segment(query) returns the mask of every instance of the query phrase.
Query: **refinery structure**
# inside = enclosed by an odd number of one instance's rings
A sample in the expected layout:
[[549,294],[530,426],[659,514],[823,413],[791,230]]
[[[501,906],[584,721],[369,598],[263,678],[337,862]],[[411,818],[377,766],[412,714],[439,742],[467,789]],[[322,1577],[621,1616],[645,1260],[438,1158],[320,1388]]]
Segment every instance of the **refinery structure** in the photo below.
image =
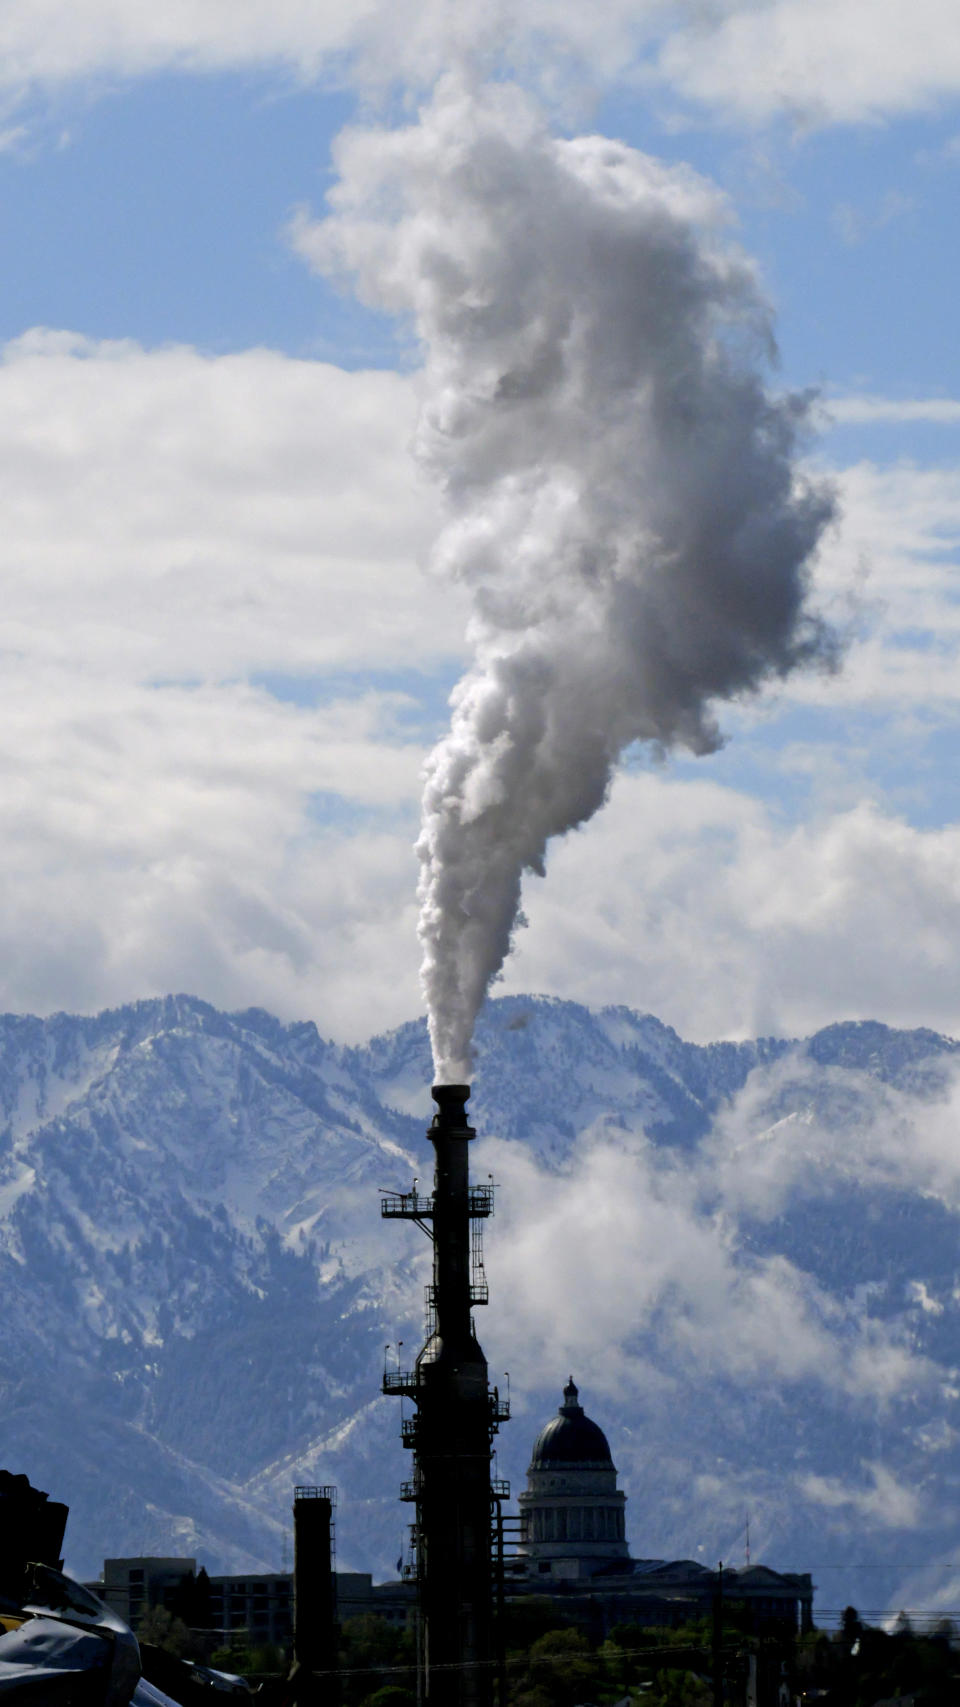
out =
[[469,1146],[475,1134],[467,1118],[468,1085],[434,1086],[437,1110],[427,1134],[435,1151],[434,1190],[386,1193],[380,1198],[383,1218],[414,1221],[433,1242],[425,1343],[411,1367],[384,1367],[383,1391],[413,1401],[414,1413],[401,1418],[401,1439],[413,1458],[413,1474],[402,1483],[401,1497],[414,1508],[407,1582],[370,1589],[369,1608],[383,1610],[414,1587],[419,1699],[436,1707],[485,1707],[505,1699],[504,1608],[508,1600],[549,1593],[579,1626],[600,1637],[619,1621],[668,1626],[714,1613],[725,1582],[758,1626],[811,1630],[813,1585],[809,1574],[774,1572],[761,1565],[719,1573],[694,1560],[631,1559],[626,1536],[625,1504],[606,1435],[580,1406],[578,1389],[571,1374],[556,1416],[546,1423],[535,1440],[508,1557],[504,1545],[508,1483],[491,1475],[493,1438],[509,1414],[509,1401],[490,1385],[487,1362],[477,1337],[472,1311],[489,1300],[482,1250],[482,1224],[494,1211],[494,1185],[470,1183]]
[[434,1190],[428,1197],[417,1192],[385,1194],[380,1202],[383,1217],[413,1220],[432,1238],[433,1278],[427,1294],[427,1339],[411,1370],[384,1370],[384,1392],[410,1397],[417,1409],[402,1425],[403,1442],[413,1453],[413,1476],[404,1483],[403,1495],[414,1507],[413,1537],[418,1600],[418,1661],[423,1698],[442,1707],[484,1707],[492,1700],[497,1656],[492,1531],[496,1509],[509,1490],[491,1478],[492,1440],[509,1413],[508,1401],[489,1385],[487,1362],[474,1330],[473,1307],[488,1302],[481,1243],[482,1223],[493,1211],[493,1185],[471,1186],[469,1175],[469,1144],[475,1135],[466,1116],[468,1085],[434,1086],[437,1111],[428,1133],[435,1150]]
[[[761,1565],[715,1571],[694,1560],[631,1559],[627,1542],[624,1498],[606,1436],[583,1409],[571,1375],[558,1410],[537,1434],[517,1516],[504,1518],[509,1485],[492,1475],[493,1441],[510,1405],[491,1383],[472,1312],[489,1300],[482,1251],[482,1224],[493,1213],[494,1185],[470,1183],[468,1085],[434,1086],[435,1116],[428,1132],[435,1156],[433,1191],[386,1192],[380,1201],[383,1218],[414,1221],[433,1244],[425,1342],[412,1367],[385,1367],[383,1390],[413,1403],[401,1420],[401,1439],[412,1455],[412,1474],[402,1483],[401,1498],[412,1506],[410,1562],[398,1582],[374,1584],[368,1575],[336,1572],[333,1518],[337,1492],[330,1486],[297,1486],[294,1501],[294,1574],[209,1578],[191,1558],[118,1558],[106,1560],[102,1579],[83,1585],[63,1576],[60,1551],[67,1512],[19,1477],[0,1474],[0,1611],[7,1620],[0,1641],[16,1679],[30,1684],[43,1664],[99,1668],[108,1654],[111,1703],[192,1703],[198,1685],[220,1688],[226,1674],[186,1665],[133,1639],[147,1612],[156,1607],[184,1611],[187,1584],[195,1600],[190,1625],[213,1640],[272,1640],[293,1656],[281,1697],[285,1707],[337,1707],[341,1678],[340,1625],[366,1613],[416,1634],[416,1700],[428,1707],[506,1707],[505,1611],[528,1596],[549,1597],[561,1619],[599,1643],[618,1623],[673,1628],[707,1616],[720,1631],[724,1593],[732,1595],[751,1629],[787,1640],[812,1628],[813,1585],[808,1574],[776,1573]],[[776,1678],[754,1698],[759,1707],[779,1701]],[[723,1700],[722,1677],[716,1670],[714,1701]]]

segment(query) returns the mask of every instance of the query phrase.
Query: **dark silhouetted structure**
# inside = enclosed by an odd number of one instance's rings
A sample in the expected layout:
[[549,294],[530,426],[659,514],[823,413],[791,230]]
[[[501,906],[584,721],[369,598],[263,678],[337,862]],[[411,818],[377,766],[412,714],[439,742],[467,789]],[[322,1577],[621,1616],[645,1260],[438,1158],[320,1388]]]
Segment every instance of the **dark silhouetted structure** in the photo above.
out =
[[408,1396],[416,1403],[416,1414],[402,1422],[403,1441],[414,1453],[414,1475],[401,1494],[417,1506],[414,1533],[419,1616],[420,1694],[429,1707],[486,1707],[493,1697],[496,1655],[492,1545],[492,1500],[506,1491],[491,1482],[491,1441],[509,1406],[488,1383],[487,1363],[473,1328],[472,1306],[487,1302],[479,1223],[493,1212],[493,1187],[469,1185],[468,1145],[474,1134],[464,1110],[471,1088],[452,1085],[432,1088],[437,1111],[428,1135],[435,1149],[434,1193],[428,1198],[414,1190],[383,1197],[382,1215],[416,1221],[433,1241],[433,1284],[428,1290],[427,1340],[412,1370],[384,1370],[384,1391]]
[[16,1578],[29,1561],[38,1561],[57,1570],[62,1567],[61,1553],[68,1514],[67,1505],[49,1499],[47,1493],[32,1487],[26,1475],[16,1474],[0,1469],[0,1539],[2,1543],[2,1569]]
[[331,1704],[338,1699],[337,1679],[338,1649],[333,1514],[336,1503],[336,1489],[331,1486],[300,1486],[295,1487],[293,1508],[294,1528],[294,1677],[297,1683],[297,1701],[299,1705],[320,1698],[311,1680],[316,1673],[323,1676],[322,1701]]

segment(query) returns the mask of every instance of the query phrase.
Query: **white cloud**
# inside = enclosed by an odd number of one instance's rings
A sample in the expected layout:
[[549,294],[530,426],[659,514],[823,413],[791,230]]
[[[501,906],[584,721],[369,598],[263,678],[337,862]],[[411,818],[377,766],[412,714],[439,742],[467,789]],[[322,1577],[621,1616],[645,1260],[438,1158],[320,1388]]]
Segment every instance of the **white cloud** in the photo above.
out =
[[921,1568],[911,1571],[898,1586],[895,1594],[889,1597],[888,1604],[891,1608],[908,1607],[924,1608],[931,1612],[942,1608],[945,1616],[952,1617],[960,1597],[960,1550],[953,1549],[930,1558]]
[[[955,1141],[960,1075],[954,1063],[938,1081],[914,1068],[913,1090],[898,1089],[852,1067],[830,1070],[797,1054],[755,1070],[698,1147],[680,1151],[649,1143],[628,1117],[582,1129],[563,1160],[540,1160],[521,1142],[482,1138],[475,1164],[499,1183],[497,1216],[490,1228],[488,1261],[497,1278],[484,1339],[511,1370],[573,1368],[595,1416],[615,1401],[637,1429],[621,1429],[617,1449],[631,1465],[635,1493],[656,1464],[658,1498],[674,1476],[688,1483],[692,1438],[710,1436],[697,1484],[693,1531],[702,1537],[704,1522],[737,1530],[746,1499],[770,1541],[778,1506],[815,1508],[813,1529],[910,1529],[929,1521],[929,1457],[947,1450],[953,1437],[938,1415],[955,1371],[939,1362],[922,1322],[939,1314],[938,1281],[904,1285],[885,1265],[884,1197],[893,1226],[905,1210],[891,1206],[939,1195],[955,1213],[960,1204],[960,1172]],[[840,1207],[855,1227],[864,1201],[880,1213],[872,1281],[839,1285],[830,1245],[814,1229],[834,1229]],[[780,1426],[788,1437],[796,1414],[812,1419],[824,1406],[853,1444],[839,1473],[825,1474],[824,1440],[805,1428],[795,1480],[784,1482],[781,1459],[771,1481],[763,1481]],[[761,1417],[753,1493],[724,1460],[723,1433],[740,1405]],[[954,1308],[947,1246],[944,1310]],[[681,1462],[669,1463],[676,1435],[683,1441]],[[684,1417],[677,1423],[677,1394],[684,1395]],[[703,1418],[717,1416],[716,1439]]]
[[871,1463],[862,1466],[869,1479],[866,1485],[859,1486],[842,1482],[839,1478],[811,1475],[801,1478],[798,1485],[801,1497],[829,1511],[854,1512],[860,1521],[870,1527],[909,1529],[917,1527],[924,1519],[923,1502],[918,1491],[903,1484],[881,1463]]
[[249,669],[311,671],[421,665],[461,646],[462,618],[454,596],[438,601],[417,566],[433,532],[434,499],[407,456],[416,410],[415,382],[392,372],[355,373],[258,349],[213,359],[185,347],[147,351],[129,342],[95,344],[69,333],[35,331],[5,346],[0,374],[0,499],[5,596],[0,645],[16,654],[25,635],[34,657],[143,676],[211,677]]
[[[0,863],[0,1005],[16,1008],[93,1007],[171,988],[190,988],[226,1005],[254,1002],[317,1019],[343,1036],[403,1017],[415,1007],[412,841],[423,747],[406,714],[421,709],[399,692],[342,684],[342,672],[431,668],[460,644],[457,599],[439,600],[417,563],[433,528],[433,497],[418,484],[406,450],[416,404],[414,382],[391,373],[355,374],[258,350],[214,360],[187,349],[143,350],[132,344],[95,345],[65,333],[33,333],[6,348],[0,371],[0,567],[5,585],[0,637],[0,760],[5,806]],[[315,678],[321,703],[283,703],[255,683],[258,677]],[[335,798],[317,818],[316,796]]]
[[561,99],[572,85],[588,92],[617,77],[637,77],[741,122],[759,124],[785,112],[804,124],[865,122],[940,105],[960,92],[960,52],[952,0],[828,0],[721,0],[707,7],[691,0],[600,0],[588,9],[572,0],[530,0],[521,8],[499,0],[361,0],[349,6],[316,0],[171,0],[161,8],[139,0],[8,0],[0,18],[0,84],[14,98],[31,87],[84,79],[133,77],[169,69],[198,73],[255,67],[284,67],[300,78],[347,78],[368,83],[402,79],[420,89],[464,55],[486,68],[506,66]]
[[[365,1035],[378,1020],[393,1020],[415,1004],[413,896],[412,827],[390,822],[390,809],[409,805],[417,791],[418,747],[392,739],[392,704],[378,699],[336,703],[320,712],[280,705],[264,693],[244,686],[151,689],[48,672],[32,680],[27,665],[5,670],[0,688],[0,771],[4,782],[5,832],[0,852],[0,1007],[13,1009],[94,1008],[144,994],[187,988],[227,1006],[262,1004],[290,1017],[310,1014],[339,1035]],[[328,789],[347,797],[342,829],[310,823],[310,795]],[[375,815],[359,835],[349,815],[372,807]]]
[[[170,0],[161,10],[144,0],[50,0],[40,9],[29,0],[9,0],[0,19],[0,62],[7,87],[103,75],[133,76],[170,68],[200,72],[273,64],[288,67],[303,77],[339,75],[349,59],[353,76],[377,81],[402,77],[418,87],[430,82],[461,53],[526,66],[545,80],[562,79],[569,62],[578,62],[606,76],[631,59],[657,18],[668,9],[664,0],[603,0],[589,15],[573,0],[531,0],[522,10],[499,0],[359,0],[348,6],[330,0],[213,0]],[[555,49],[555,67],[543,73],[543,43]]]
[[921,1280],[916,1280],[909,1283],[908,1288],[908,1295],[919,1307],[926,1314],[936,1316],[943,1315],[944,1305],[931,1295],[925,1283]]
[[592,825],[555,848],[545,880],[528,879],[523,897],[530,928],[521,934],[504,983],[508,990],[537,989],[594,1003],[620,1002],[660,1016],[699,1040],[773,1032],[798,1036],[841,1017],[878,1017],[903,1026],[926,1024],[949,1032],[959,1030],[960,827],[921,831],[867,804],[790,827],[758,801],[708,782],[683,783],[656,774],[620,776],[607,808]]
[[684,97],[713,106],[736,120],[761,123],[783,113],[803,125],[874,122],[902,113],[927,110],[956,97],[960,88],[960,43],[952,0],[855,0],[762,0],[758,3],[730,4],[710,9],[667,37],[658,61],[660,76]]
[[865,460],[836,472],[841,519],[838,527],[824,545],[817,570],[817,585],[824,608],[842,624],[851,626],[851,643],[841,672],[834,677],[796,676],[784,689],[782,698],[803,704],[868,707],[892,712],[912,706],[929,714],[946,713],[960,697],[960,605],[957,598],[957,556],[960,545],[960,467],[952,464],[923,468],[906,461],[879,465]]
[[[190,350],[90,344],[67,333],[35,333],[7,348],[0,370],[0,572],[0,761],[6,810],[0,857],[0,1006],[92,1008],[153,991],[186,987],[230,1007],[255,1001],[287,1015],[310,1014],[337,1036],[358,1036],[416,1013],[413,841],[423,709],[377,684],[377,671],[422,670],[426,684],[459,647],[464,613],[454,590],[431,585],[416,565],[435,528],[435,496],[417,479],[406,450],[416,406],[416,378],[343,371],[258,350],[212,360]],[[806,825],[786,825],[759,801],[712,782],[708,760],[695,784],[661,773],[621,776],[600,819],[553,851],[547,880],[527,883],[529,926],[508,966],[507,986],[652,1009],[699,1039],[777,1029],[799,1034],[846,1013],[958,1029],[956,941],[960,941],[960,830],[920,830],[866,801],[838,746],[833,759],[848,779]],[[823,598],[842,602],[871,561],[866,629],[841,677],[800,688],[816,703],[933,712],[956,705],[958,631],[950,548],[960,525],[960,474],[861,464],[843,473],[844,529],[822,561]],[[256,683],[271,674],[327,679],[319,705],[281,703]],[[827,756],[814,743],[781,761],[824,768]],[[367,692],[341,682],[349,670],[373,671]]]
[[847,395],[826,398],[822,406],[823,425],[828,427],[832,424],[855,425],[923,423],[949,425],[960,423],[960,401],[950,398],[899,399],[867,395]]
[[[939,1200],[951,1213],[960,1210],[960,1159],[955,1141],[960,1104],[960,1068],[955,1057],[916,1067],[909,1092],[850,1066],[830,1069],[798,1052],[750,1076],[744,1088],[718,1116],[702,1154],[718,1192],[730,1214],[771,1222],[792,1207],[829,1198],[839,1190],[906,1193]],[[949,1287],[941,1298],[921,1279],[904,1286],[903,1301],[915,1316],[939,1316],[957,1301]]]
[[860,206],[847,202],[838,203],[833,210],[832,222],[837,233],[848,246],[857,246],[873,234],[912,211],[915,205],[911,198],[894,189],[886,192],[875,206]]
[[716,1174],[711,1148],[676,1167],[673,1158],[635,1135],[581,1132],[571,1163],[560,1171],[540,1165],[522,1145],[484,1139],[476,1164],[493,1171],[502,1190],[490,1238],[490,1261],[497,1274],[490,1338],[510,1367],[575,1368],[587,1387],[624,1403],[639,1399],[668,1407],[674,1386],[700,1388],[718,1380],[733,1381],[755,1392],[763,1387],[822,1386],[843,1402],[880,1408],[933,1387],[939,1371],[912,1349],[902,1321],[872,1318],[864,1298],[831,1296],[798,1266],[781,1255],[751,1256],[739,1243],[737,1219],[743,1202],[726,1195],[727,1176]]

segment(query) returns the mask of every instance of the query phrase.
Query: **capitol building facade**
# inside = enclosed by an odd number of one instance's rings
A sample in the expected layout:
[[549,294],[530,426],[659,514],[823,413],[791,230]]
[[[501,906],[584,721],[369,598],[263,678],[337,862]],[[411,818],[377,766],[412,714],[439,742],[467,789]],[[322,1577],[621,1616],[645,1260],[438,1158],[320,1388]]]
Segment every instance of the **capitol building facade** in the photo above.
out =
[[625,1528],[625,1494],[617,1487],[617,1474],[605,1435],[598,1425],[587,1417],[579,1403],[578,1390],[571,1375],[558,1412],[539,1433],[534,1445],[525,1491],[518,1496],[522,1531],[517,1554],[527,1562],[531,1574],[549,1578],[572,1579],[629,1557]]
[[694,1560],[631,1559],[626,1537],[625,1496],[618,1486],[617,1472],[606,1436],[580,1405],[578,1388],[570,1376],[557,1414],[540,1430],[533,1447],[526,1485],[518,1500],[520,1516],[517,1546],[507,1565],[506,1598],[537,1594],[558,1598],[570,1617],[600,1636],[618,1622],[670,1627],[712,1614],[718,1595],[738,1604],[757,1629],[774,1627],[805,1631],[812,1628],[813,1584],[809,1573],[777,1572],[762,1564],[715,1571]]

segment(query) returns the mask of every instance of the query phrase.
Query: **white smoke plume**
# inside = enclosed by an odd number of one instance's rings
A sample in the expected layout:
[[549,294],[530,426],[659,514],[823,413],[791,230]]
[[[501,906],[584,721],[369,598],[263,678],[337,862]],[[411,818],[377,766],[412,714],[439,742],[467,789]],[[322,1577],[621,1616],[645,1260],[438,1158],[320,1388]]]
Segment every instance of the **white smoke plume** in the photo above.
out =
[[409,128],[352,130],[340,140],[330,217],[319,224],[299,223],[296,241],[316,266],[350,276],[366,301],[411,318],[425,353],[425,400],[417,438],[417,456],[444,488],[449,519],[436,544],[435,564],[470,589],[473,663],[453,694],[451,727],[428,761],[419,852],[423,977],[438,1081],[469,1078],[474,1018],[511,945],[525,870],[542,871],[548,842],[588,820],[603,804],[618,757],[634,741],[707,753],[720,743],[713,702],[748,692],[806,662],[832,657],[832,638],[806,607],[808,562],[833,509],[829,491],[798,478],[793,459],[807,401],[767,395],[762,374],[772,351],[767,310],[748,260],[723,237],[723,200],[703,179],[599,136],[557,140],[530,99],[512,85],[475,85],[451,75]]

